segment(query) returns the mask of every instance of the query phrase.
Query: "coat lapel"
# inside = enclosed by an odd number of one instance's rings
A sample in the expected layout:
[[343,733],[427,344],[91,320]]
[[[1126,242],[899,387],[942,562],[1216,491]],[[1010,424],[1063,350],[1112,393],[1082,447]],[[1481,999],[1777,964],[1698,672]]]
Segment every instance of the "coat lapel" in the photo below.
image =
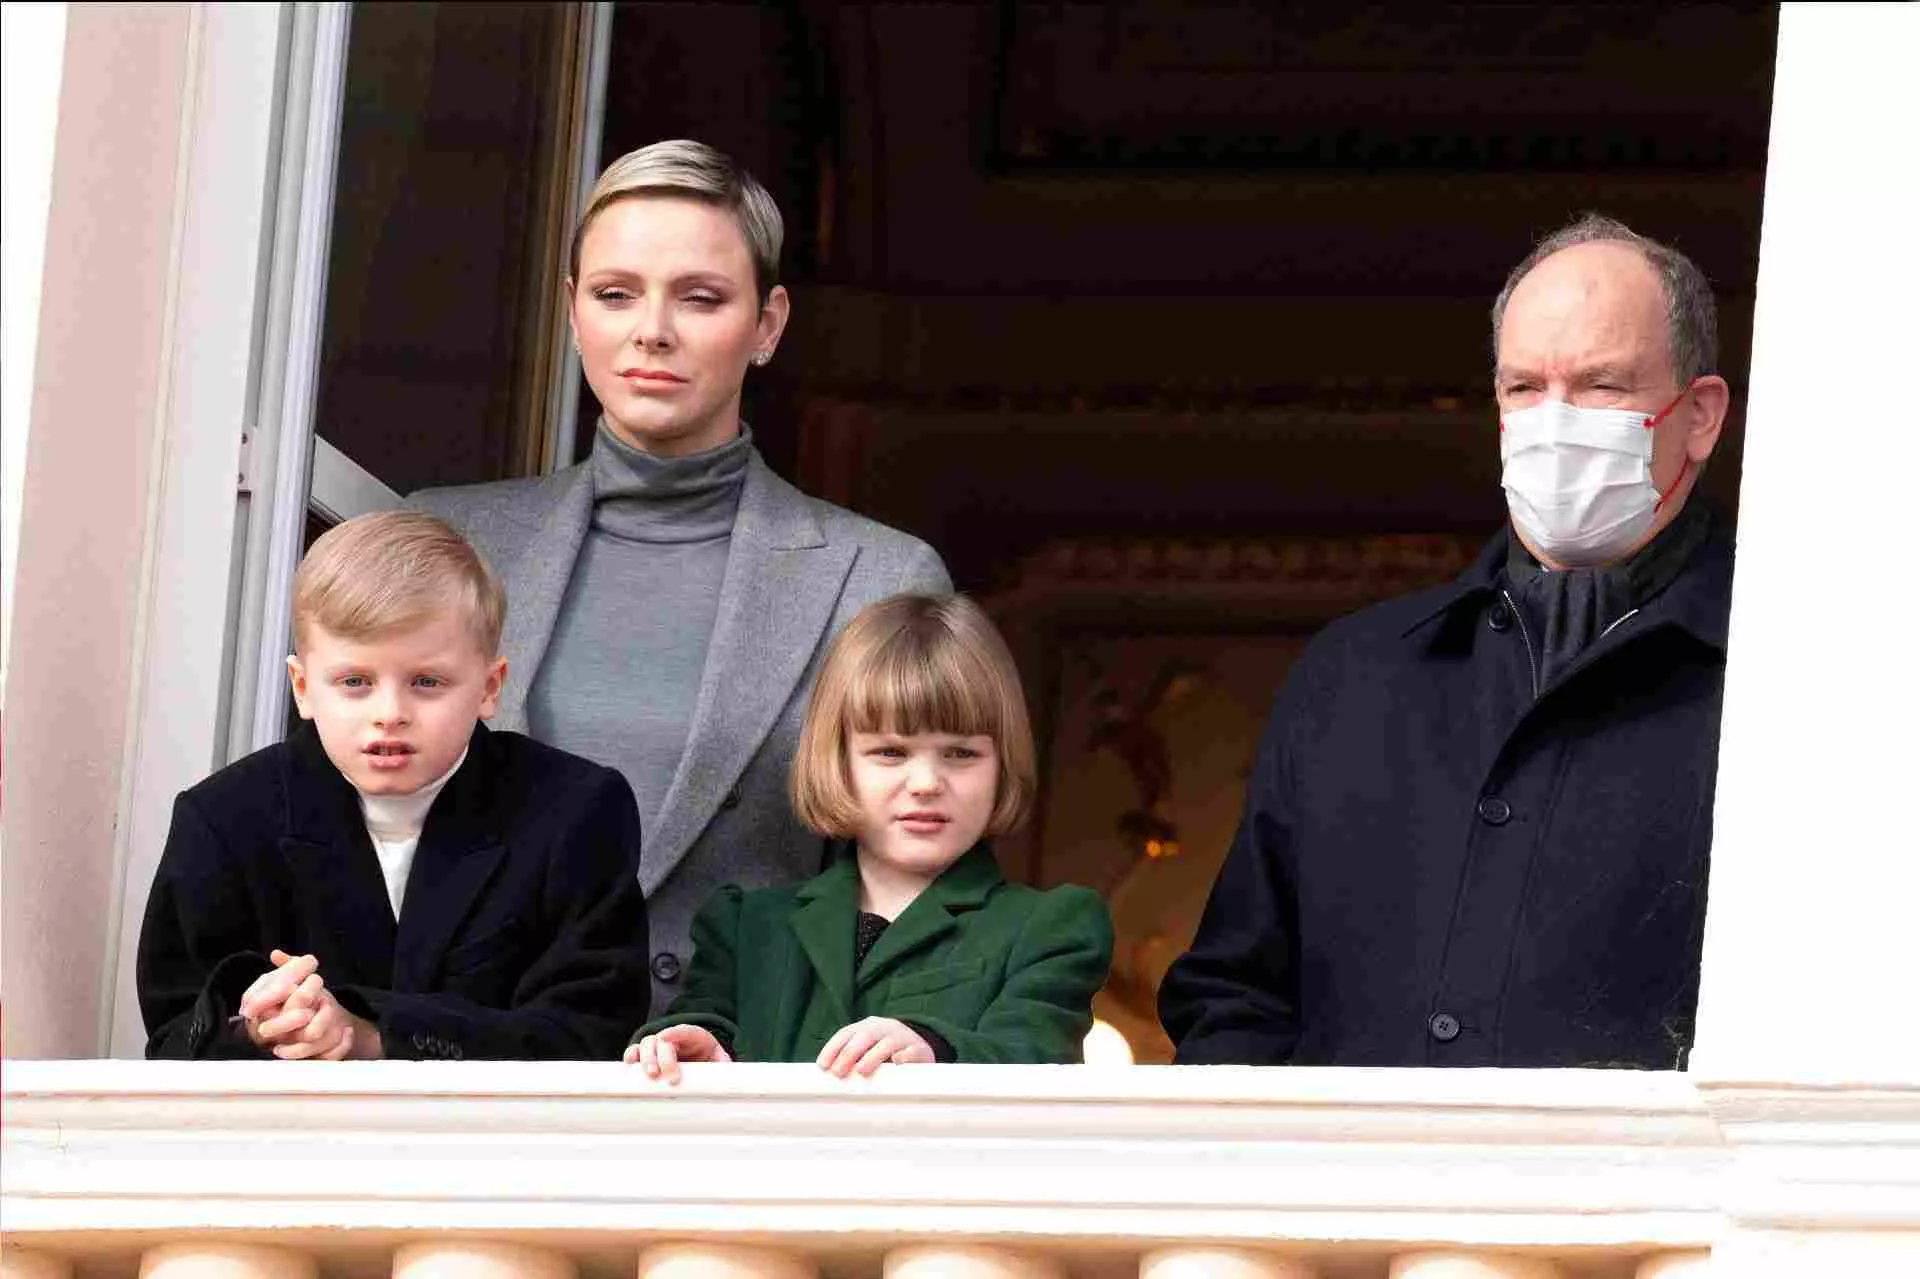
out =
[[[854,926],[858,900],[858,871],[851,854],[803,885],[798,891],[789,924],[814,971],[816,982],[834,1003],[834,1025],[843,1025],[852,1020],[854,973]],[[793,1026],[783,1027],[772,1042],[782,1044],[794,1043],[800,1028],[797,1020],[805,1014],[805,1001],[792,1001]]]
[[979,844],[961,857],[919,895],[879,936],[854,979],[856,990],[864,992],[888,974],[958,928],[955,914],[979,908],[1003,878],[986,844]]
[[488,729],[477,724],[466,760],[433,803],[420,837],[407,881],[394,948],[392,988],[397,991],[424,991],[435,980],[442,957],[505,855],[505,847],[489,818],[491,758]]
[[590,465],[583,463],[572,468],[572,477],[534,535],[528,541],[510,571],[502,576],[511,590],[501,649],[508,660],[508,676],[494,722],[499,729],[527,732],[527,700],[536,674],[548,648],[568,583],[592,520],[593,486]]
[[651,896],[689,850],[774,725],[809,666],[838,601],[854,559],[853,548],[829,546],[804,496],[773,473],[756,451],[750,455],[714,625],[685,750],[652,830],[645,833],[641,875],[642,889]]
[[[301,723],[289,737],[285,782],[287,814],[279,846],[316,936],[337,939],[338,952],[319,954],[322,972],[335,984],[359,982],[384,986],[389,982],[397,932],[384,878],[352,786],[328,760],[312,724]],[[289,937],[274,943],[293,950],[299,942]]]

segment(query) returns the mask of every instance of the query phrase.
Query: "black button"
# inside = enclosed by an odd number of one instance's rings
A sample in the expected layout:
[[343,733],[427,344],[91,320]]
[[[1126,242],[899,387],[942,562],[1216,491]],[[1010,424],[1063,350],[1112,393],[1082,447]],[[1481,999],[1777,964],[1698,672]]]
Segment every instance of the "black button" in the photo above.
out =
[[1481,819],[1489,825],[1500,826],[1508,822],[1512,814],[1511,806],[1503,799],[1497,796],[1485,796],[1480,799],[1477,805],[1477,812]]
[[1488,618],[1488,624],[1491,629],[1497,632],[1505,632],[1513,625],[1513,614],[1504,602],[1496,602],[1489,611]]
[[1428,1022],[1430,1032],[1434,1039],[1441,1042],[1451,1042],[1459,1036],[1461,1029],[1458,1019],[1451,1014],[1440,1012],[1432,1015]]
[[428,1036],[423,1032],[415,1032],[412,1037],[412,1045],[416,1051],[426,1052],[428,1044]]
[[464,1051],[460,1045],[455,1044],[450,1046],[448,1055],[454,1060],[464,1060]]
[[721,808],[728,810],[737,808],[742,798],[739,788],[737,786],[729,790],[722,801]]
[[651,971],[655,979],[664,982],[674,982],[681,976],[682,966],[679,957],[671,952],[662,951],[653,957],[651,963]]

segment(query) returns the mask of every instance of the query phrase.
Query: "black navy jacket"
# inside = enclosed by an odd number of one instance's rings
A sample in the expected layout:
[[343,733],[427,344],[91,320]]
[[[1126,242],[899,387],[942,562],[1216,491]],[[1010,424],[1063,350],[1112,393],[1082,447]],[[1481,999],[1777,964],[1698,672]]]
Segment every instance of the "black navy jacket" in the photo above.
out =
[[1503,533],[1454,584],[1379,605],[1332,624],[1307,647],[1278,697],[1246,790],[1243,818],[1190,949],[1166,975],[1159,1010],[1181,1062],[1326,1064],[1682,1067],[1691,1042],[1704,908],[1732,566],[1732,544],[1717,534],[1699,549],[1667,588],[1605,634],[1536,696],[1534,645],[1502,591]]
[[312,725],[302,724],[289,740],[243,758],[180,795],[142,928],[136,976],[151,1058],[269,1057],[227,1023],[249,983],[271,967],[265,955],[273,948],[317,955],[320,975],[346,1009],[378,1025],[386,1057],[615,1059],[649,1008],[646,911],[636,880],[641,831],[632,794],[621,774],[517,735],[476,726],[467,758],[433,803],[415,853],[397,926],[353,786],[330,764]]

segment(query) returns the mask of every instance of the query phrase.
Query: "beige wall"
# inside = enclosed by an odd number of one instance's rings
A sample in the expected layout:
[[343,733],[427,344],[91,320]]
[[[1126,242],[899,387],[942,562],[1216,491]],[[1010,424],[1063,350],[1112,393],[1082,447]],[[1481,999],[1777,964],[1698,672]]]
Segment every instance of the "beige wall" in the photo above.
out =
[[122,806],[122,766],[140,629],[142,562],[149,536],[156,406],[162,402],[183,116],[195,16],[191,5],[75,5],[70,11],[52,189],[13,620],[4,735],[4,839],[0,846],[0,982],[8,1056],[90,1056],[102,1053],[104,977],[115,920],[103,904],[117,900],[116,817]]

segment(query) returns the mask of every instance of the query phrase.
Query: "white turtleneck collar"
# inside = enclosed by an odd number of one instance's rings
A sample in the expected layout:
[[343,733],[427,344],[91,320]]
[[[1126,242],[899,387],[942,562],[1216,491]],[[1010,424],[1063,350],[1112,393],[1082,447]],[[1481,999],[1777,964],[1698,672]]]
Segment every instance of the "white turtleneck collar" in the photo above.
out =
[[426,818],[437,796],[466,760],[468,751],[464,752],[443,775],[413,792],[402,795],[371,795],[357,791],[365,824],[382,868],[394,917],[398,920],[411,865]]

